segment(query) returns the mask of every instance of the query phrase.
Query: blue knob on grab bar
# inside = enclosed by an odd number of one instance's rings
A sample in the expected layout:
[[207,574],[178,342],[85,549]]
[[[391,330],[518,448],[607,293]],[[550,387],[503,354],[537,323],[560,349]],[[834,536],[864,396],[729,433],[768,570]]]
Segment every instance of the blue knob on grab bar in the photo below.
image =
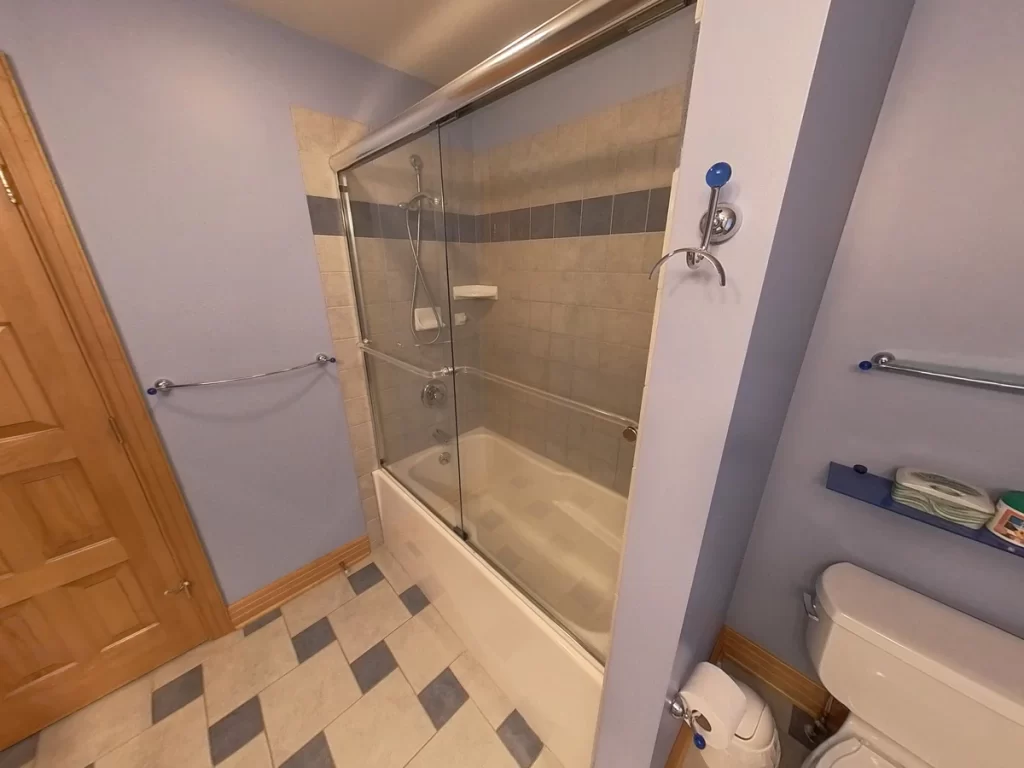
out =
[[708,169],[705,179],[708,186],[713,189],[722,187],[730,180],[732,172],[731,166],[726,162],[717,162]]

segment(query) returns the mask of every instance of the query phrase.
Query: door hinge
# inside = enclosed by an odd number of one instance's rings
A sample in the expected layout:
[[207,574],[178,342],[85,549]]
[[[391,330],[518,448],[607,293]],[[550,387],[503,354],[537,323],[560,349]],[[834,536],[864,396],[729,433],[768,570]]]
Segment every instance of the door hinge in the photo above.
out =
[[191,589],[191,585],[190,581],[186,579],[181,581],[177,586],[164,591],[164,595],[169,596],[184,593],[190,600],[192,596]]
[[125,444],[122,433],[116,420],[113,416],[109,416],[108,419],[110,427],[118,443],[123,447]]
[[8,166],[0,160],[0,181],[7,197],[12,204],[18,205],[20,201],[18,195],[17,189],[9,170]]

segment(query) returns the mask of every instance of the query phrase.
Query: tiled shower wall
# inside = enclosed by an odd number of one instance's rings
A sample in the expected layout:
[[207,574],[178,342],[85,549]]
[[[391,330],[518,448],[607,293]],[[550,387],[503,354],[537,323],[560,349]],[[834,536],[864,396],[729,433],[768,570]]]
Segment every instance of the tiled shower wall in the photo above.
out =
[[[479,366],[487,371],[632,418],[638,418],[653,318],[656,284],[646,276],[661,253],[672,175],[678,154],[684,107],[683,86],[666,88],[567,123],[473,153],[473,186],[460,196],[469,204],[458,209],[474,215],[474,228],[467,232],[468,217],[458,217],[460,254],[449,257],[454,280],[498,285],[498,302],[472,300],[453,302],[453,312],[475,305],[479,314]],[[461,398],[466,387],[460,382],[459,429],[482,424],[608,487],[628,493],[634,446],[620,437],[622,428],[499,385],[474,381],[473,413],[463,413]],[[444,158],[446,184],[449,164],[447,149]],[[501,101],[488,109],[502,109]]]
[[[683,122],[683,87],[667,88],[508,143],[481,147],[487,136],[472,136],[472,116],[441,129],[439,166],[437,134],[430,133],[350,173],[354,225],[361,272],[367,335],[379,349],[428,370],[464,364],[633,418],[639,415],[657,285],[646,274],[661,253],[670,185]],[[621,438],[621,427],[470,375],[456,381],[459,431],[483,425],[608,487],[628,493],[634,445]],[[373,467],[373,436],[356,342],[352,289],[332,175],[309,156],[303,163],[331,323],[339,361],[361,482]],[[424,409],[418,397],[423,380],[376,360],[371,366],[385,455],[391,462],[429,446],[434,428],[456,433],[453,409]],[[408,329],[413,266],[402,203],[415,194],[415,175],[408,158],[414,153],[423,159],[423,191],[445,198],[446,216],[437,208],[424,215],[421,261],[429,285],[447,323],[453,313],[466,313],[467,324],[454,327],[455,345],[423,343]],[[450,300],[448,280],[453,284],[497,284],[499,300]],[[295,110],[302,153],[301,120],[326,123],[329,117]],[[365,498],[368,519],[377,527],[375,499]],[[334,138],[356,130],[332,120]],[[334,261],[321,254],[331,247]],[[422,292],[418,306],[428,306]]]
[[292,107],[292,118],[298,144],[301,169],[314,234],[315,254],[320,270],[326,308],[337,361],[337,369],[367,531],[373,546],[381,545],[383,539],[371,472],[376,466],[376,453],[369,401],[361,354],[356,346],[358,332],[349,258],[341,227],[338,185],[327,161],[330,155],[358,139],[365,131],[365,125],[298,107]]

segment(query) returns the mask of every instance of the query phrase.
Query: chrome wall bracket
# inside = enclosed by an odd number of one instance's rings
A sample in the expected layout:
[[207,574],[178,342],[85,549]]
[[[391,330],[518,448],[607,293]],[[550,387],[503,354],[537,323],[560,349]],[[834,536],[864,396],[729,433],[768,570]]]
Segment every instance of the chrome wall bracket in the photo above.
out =
[[649,274],[650,280],[661,265],[671,257],[680,253],[686,253],[686,265],[691,269],[698,269],[705,259],[711,263],[717,272],[721,287],[726,286],[726,272],[720,260],[709,251],[710,246],[726,242],[734,236],[741,223],[740,210],[733,204],[719,204],[721,188],[731,179],[732,168],[727,162],[718,162],[711,166],[706,173],[705,180],[710,189],[709,201],[707,211],[703,214],[699,227],[702,237],[700,246],[676,249],[660,258],[653,266]]

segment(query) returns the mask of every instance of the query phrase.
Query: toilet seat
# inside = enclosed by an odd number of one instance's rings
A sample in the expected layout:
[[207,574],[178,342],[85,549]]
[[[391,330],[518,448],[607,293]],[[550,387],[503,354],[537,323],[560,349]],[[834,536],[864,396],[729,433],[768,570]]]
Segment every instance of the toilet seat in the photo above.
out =
[[893,763],[877,753],[867,744],[855,737],[850,737],[833,745],[813,764],[813,768],[902,768],[897,764]]

